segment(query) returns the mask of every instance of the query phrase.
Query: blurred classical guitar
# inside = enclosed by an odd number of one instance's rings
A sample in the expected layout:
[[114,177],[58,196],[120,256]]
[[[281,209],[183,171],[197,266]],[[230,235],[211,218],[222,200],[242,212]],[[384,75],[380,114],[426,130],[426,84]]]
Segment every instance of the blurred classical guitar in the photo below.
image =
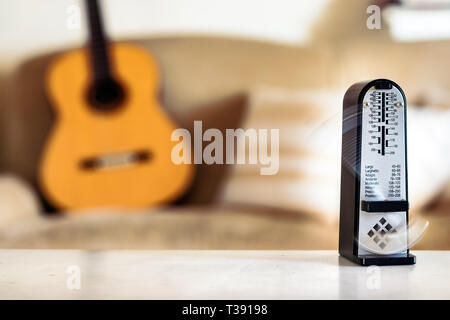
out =
[[162,109],[157,99],[160,77],[156,62],[147,51],[133,45],[108,43],[103,28],[98,1],[86,0],[89,17],[90,40],[87,47],[70,52],[56,58],[47,71],[46,91],[55,110],[57,118],[44,148],[39,170],[39,182],[44,196],[55,207],[72,211],[78,209],[101,207],[122,207],[139,208],[168,203],[180,197],[188,187],[193,176],[193,166],[185,164],[177,165],[171,161],[171,152],[175,142],[171,142],[171,135],[176,126]]

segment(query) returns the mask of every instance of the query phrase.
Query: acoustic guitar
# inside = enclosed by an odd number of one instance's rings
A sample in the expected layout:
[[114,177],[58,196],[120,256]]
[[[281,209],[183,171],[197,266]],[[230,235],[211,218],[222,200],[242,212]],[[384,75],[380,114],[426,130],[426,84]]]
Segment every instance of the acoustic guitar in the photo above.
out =
[[88,208],[107,207],[143,208],[167,203],[180,197],[188,188],[193,177],[193,166],[188,164],[174,164],[171,159],[171,151],[176,142],[171,141],[171,134],[177,126],[163,110],[157,99],[160,83],[160,75],[156,61],[146,50],[134,45],[108,42],[104,31],[98,2],[94,0],[85,0],[89,18],[89,41],[86,47],[62,55],[55,59],[48,69],[46,80],[46,89],[49,99],[55,110],[56,118],[43,151],[38,178],[44,197],[55,207],[73,212]]

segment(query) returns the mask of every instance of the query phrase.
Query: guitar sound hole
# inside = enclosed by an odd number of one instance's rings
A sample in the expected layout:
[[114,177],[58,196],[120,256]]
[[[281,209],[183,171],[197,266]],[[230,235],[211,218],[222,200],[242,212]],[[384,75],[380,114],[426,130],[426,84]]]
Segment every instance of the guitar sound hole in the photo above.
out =
[[110,111],[114,110],[119,107],[122,103],[124,99],[124,92],[121,86],[113,79],[96,80],[89,90],[88,97],[91,106],[98,110],[103,111]]

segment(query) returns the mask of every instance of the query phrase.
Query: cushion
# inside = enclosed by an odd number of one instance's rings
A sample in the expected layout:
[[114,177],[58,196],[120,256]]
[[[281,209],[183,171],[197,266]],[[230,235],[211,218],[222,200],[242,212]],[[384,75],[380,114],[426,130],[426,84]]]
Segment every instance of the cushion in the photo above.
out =
[[[245,123],[245,128],[278,128],[280,132],[279,152],[280,164],[278,173],[271,176],[261,175],[258,165],[238,165],[226,183],[224,201],[243,204],[263,205],[301,212],[308,212],[317,217],[329,222],[336,222],[339,216],[340,164],[341,144],[342,100],[346,87],[339,90],[307,90],[300,88],[296,90],[267,86],[254,89],[250,96],[249,114]],[[450,157],[450,142],[447,138],[450,134],[450,110],[430,106],[426,108],[409,104],[408,109],[408,173],[410,206],[413,212],[423,208],[443,192],[450,181],[450,167],[447,162]]]

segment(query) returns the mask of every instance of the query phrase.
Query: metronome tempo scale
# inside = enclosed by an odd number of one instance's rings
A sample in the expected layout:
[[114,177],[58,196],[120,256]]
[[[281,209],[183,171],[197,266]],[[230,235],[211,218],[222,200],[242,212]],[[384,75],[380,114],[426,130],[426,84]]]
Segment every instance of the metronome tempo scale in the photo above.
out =
[[407,186],[406,127],[406,101],[404,93],[396,83],[385,79],[355,83],[347,91],[344,98],[341,177],[341,194],[339,251],[342,256],[362,265],[415,264],[415,257],[409,253],[408,240],[408,212],[409,208]]

